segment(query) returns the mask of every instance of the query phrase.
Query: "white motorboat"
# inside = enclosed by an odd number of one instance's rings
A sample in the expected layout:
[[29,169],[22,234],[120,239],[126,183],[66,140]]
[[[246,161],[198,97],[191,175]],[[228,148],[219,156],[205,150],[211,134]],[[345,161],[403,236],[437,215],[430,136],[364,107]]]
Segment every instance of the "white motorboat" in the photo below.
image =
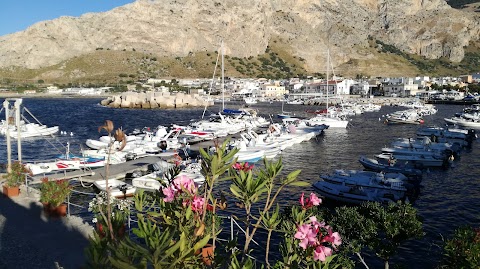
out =
[[30,170],[33,175],[43,174],[47,174],[58,171],[71,170],[77,170],[81,169],[81,167],[80,160],[59,160],[55,161],[38,163],[30,163],[26,164],[26,167]]
[[319,125],[325,125],[329,127],[330,128],[347,128],[349,121],[345,119],[338,117],[330,115],[320,115],[320,114],[306,121],[312,126]]
[[[14,98],[15,102],[13,107],[7,99],[4,103],[4,106],[8,112],[8,121],[2,120],[0,124],[0,134],[7,135],[7,131],[10,137],[17,138],[29,138],[34,137],[49,136],[55,134],[60,130],[58,126],[49,127],[45,125],[40,123],[38,120],[26,107],[22,106],[23,100],[20,98]],[[30,122],[23,114],[23,112],[27,112],[30,116],[31,119],[35,120],[35,122]]]
[[381,161],[377,159],[372,159],[365,156],[360,156],[359,161],[366,169],[378,172],[386,172],[401,173],[409,177],[417,177],[417,178],[422,176],[422,171],[416,168],[411,164],[408,163],[408,161],[403,162],[397,161],[393,162],[389,162],[389,160],[385,160]]
[[480,120],[477,118],[473,118],[457,117],[453,117],[451,118],[444,118],[445,122],[446,122],[449,124],[453,124],[458,126],[476,129],[480,129]]
[[444,166],[447,162],[443,158],[439,159],[431,156],[419,155],[394,155],[386,153],[381,154],[374,156],[378,159],[382,159],[387,161],[390,160],[394,159],[402,161],[409,161],[409,162],[414,164],[416,168],[433,167],[440,167]]
[[317,136],[323,133],[324,130],[329,128],[329,126],[324,124],[322,124],[310,125],[308,121],[302,119],[291,117],[292,118],[288,118],[282,119],[282,121],[287,127],[289,132],[292,133],[296,134],[307,133],[313,133],[314,136]]
[[[134,195],[136,191],[136,187],[123,181],[115,179],[109,179],[108,182],[108,187],[112,196],[117,198],[121,198],[130,197]],[[106,180],[96,180],[98,181],[94,181],[94,185],[101,191],[106,191],[107,187],[106,182]]]
[[403,111],[398,111],[394,113],[386,115],[386,119],[385,122],[389,124],[424,124],[424,119],[423,121],[422,115],[415,110],[407,110]]
[[455,153],[459,152],[461,148],[458,144],[454,144],[446,142],[432,142],[429,137],[424,137],[416,139],[408,138],[398,138],[393,141],[392,144],[393,147],[409,148],[413,148],[417,150],[432,150],[442,152],[455,152]]
[[237,158],[237,162],[246,162],[253,163],[257,162],[263,158],[264,158],[265,154],[265,150],[258,149],[254,149],[250,150],[246,149],[247,150],[239,150],[234,156],[234,158]]
[[[27,138],[52,135],[59,132],[59,126],[49,127],[45,125],[41,125],[36,123],[22,123],[20,126],[20,132],[15,125],[9,125],[8,129],[10,137],[16,138],[20,135],[21,138]],[[0,128],[0,134],[6,135],[7,129],[5,121],[2,121],[2,124]]]
[[252,104],[256,104],[258,102],[256,97],[245,97],[243,98],[245,103],[248,105]]
[[230,144],[230,146],[238,148],[241,150],[265,150],[265,154],[264,158],[271,159],[275,157],[280,153],[281,153],[281,148],[278,143],[264,144],[260,145],[256,145],[256,143],[254,139],[247,137],[247,134],[241,132],[240,136],[240,140],[232,141]]
[[380,202],[395,201],[406,198],[407,192],[407,188],[413,188],[413,186],[407,183],[407,177],[400,173],[380,173],[367,171],[351,170],[337,170],[333,173],[328,175],[320,175],[322,181],[319,181],[313,185],[321,194],[328,198],[340,201],[354,203],[359,203],[365,201],[375,201]]
[[156,172],[155,172],[136,178],[132,178],[132,185],[137,188],[149,190],[159,190],[162,186],[160,180],[162,180],[162,175],[160,175]]
[[[132,179],[132,185],[138,188],[150,190],[158,190],[162,187],[162,183],[164,184],[168,184],[165,176],[169,169],[175,165],[165,162],[161,162],[163,163],[158,163],[156,170],[146,175]],[[189,163],[176,177],[182,176],[186,176],[194,181],[198,185],[202,185],[206,179],[201,172],[201,166],[197,163]]]
[[371,189],[360,186],[352,185],[354,186],[348,186],[344,184],[336,184],[324,181],[318,181],[313,185],[319,193],[323,196],[328,199],[348,203],[358,204],[369,201],[382,203],[395,202],[404,198],[406,196],[400,191],[392,191],[384,189]]
[[445,159],[449,157],[452,153],[453,152],[449,151],[450,155],[447,156],[447,152],[440,151],[432,149],[427,149],[423,148],[419,149],[415,148],[389,147],[384,147],[381,149],[383,153],[392,154],[396,156],[400,155],[417,156],[422,156],[431,157],[439,159]]

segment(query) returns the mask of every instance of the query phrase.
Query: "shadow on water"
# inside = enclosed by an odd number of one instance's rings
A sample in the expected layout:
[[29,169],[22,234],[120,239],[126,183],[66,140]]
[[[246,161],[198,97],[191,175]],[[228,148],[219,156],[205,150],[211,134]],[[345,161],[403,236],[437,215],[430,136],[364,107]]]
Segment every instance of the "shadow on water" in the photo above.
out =
[[80,231],[68,226],[66,218],[56,219],[46,219],[43,216],[43,209],[41,205],[32,201],[25,207],[20,205],[8,198],[1,196],[0,199],[0,269],[41,268],[55,268],[56,261],[59,266],[66,268],[81,268],[84,263],[84,250],[88,243],[88,239]]

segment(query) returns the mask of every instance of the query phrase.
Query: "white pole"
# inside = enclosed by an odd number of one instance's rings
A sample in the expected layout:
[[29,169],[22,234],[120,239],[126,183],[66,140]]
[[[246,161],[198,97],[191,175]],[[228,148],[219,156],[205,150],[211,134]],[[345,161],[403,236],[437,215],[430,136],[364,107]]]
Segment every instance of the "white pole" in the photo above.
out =
[[329,113],[328,109],[329,95],[329,86],[328,82],[329,78],[329,56],[329,49],[327,49],[327,62],[326,79],[326,110],[326,114],[328,118]]
[[221,47],[222,65],[222,80],[221,84],[222,92],[222,113],[224,109],[225,109],[224,100],[225,85],[224,84],[224,44],[222,39]]
[[15,117],[17,133],[17,148],[18,160],[21,164],[22,160],[22,155],[21,136],[21,130],[20,123],[21,125],[20,118],[20,107],[22,103],[22,99],[17,99],[14,104],[15,110]]
[[6,99],[3,104],[4,108],[5,108],[6,124],[6,133],[7,151],[7,173],[11,173],[11,143],[10,139],[9,122],[9,101]]

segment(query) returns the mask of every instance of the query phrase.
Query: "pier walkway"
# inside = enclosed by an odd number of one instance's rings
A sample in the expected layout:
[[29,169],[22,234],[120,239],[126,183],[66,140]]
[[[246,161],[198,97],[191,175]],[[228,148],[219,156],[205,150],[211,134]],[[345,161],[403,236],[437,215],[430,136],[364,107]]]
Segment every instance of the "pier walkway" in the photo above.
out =
[[[69,171],[60,172],[55,174],[42,175],[42,174],[34,176],[29,183],[32,184],[40,184],[42,178],[47,177],[51,180],[71,179],[76,178],[80,179],[85,182],[93,182],[99,180],[103,180],[106,174],[105,167],[99,167],[97,168],[81,170]],[[113,164],[109,166],[109,179],[123,179],[127,173],[130,173],[136,170],[147,169],[147,166],[162,160],[165,160],[165,156],[149,156],[118,164]],[[172,154],[169,156],[173,156],[173,152]]]
[[[123,179],[127,173],[130,173],[136,170],[146,170],[149,165],[162,160],[166,161],[172,158],[175,153],[176,152],[170,151],[156,155],[144,157],[118,164],[111,164],[109,167],[109,179]],[[29,182],[29,184],[40,184],[42,179],[47,176],[49,180],[74,179],[78,179],[84,182],[91,183],[98,180],[104,180],[106,174],[105,167],[99,167],[97,168],[91,168],[69,171],[58,171],[58,173],[48,174],[41,174],[33,176]],[[235,136],[229,136],[215,139],[194,144],[188,147],[191,151],[196,152],[201,148],[207,149],[208,147],[213,146],[217,143],[221,144],[227,139],[235,139]]]

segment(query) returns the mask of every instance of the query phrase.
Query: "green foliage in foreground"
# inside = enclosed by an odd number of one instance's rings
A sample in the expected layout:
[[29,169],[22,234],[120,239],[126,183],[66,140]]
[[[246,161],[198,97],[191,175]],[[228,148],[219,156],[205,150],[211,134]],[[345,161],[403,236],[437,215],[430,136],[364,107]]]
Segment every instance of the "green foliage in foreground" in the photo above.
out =
[[480,229],[464,226],[457,229],[452,239],[447,240],[444,249],[444,259],[442,268],[457,268],[461,269],[474,268],[480,268]]

